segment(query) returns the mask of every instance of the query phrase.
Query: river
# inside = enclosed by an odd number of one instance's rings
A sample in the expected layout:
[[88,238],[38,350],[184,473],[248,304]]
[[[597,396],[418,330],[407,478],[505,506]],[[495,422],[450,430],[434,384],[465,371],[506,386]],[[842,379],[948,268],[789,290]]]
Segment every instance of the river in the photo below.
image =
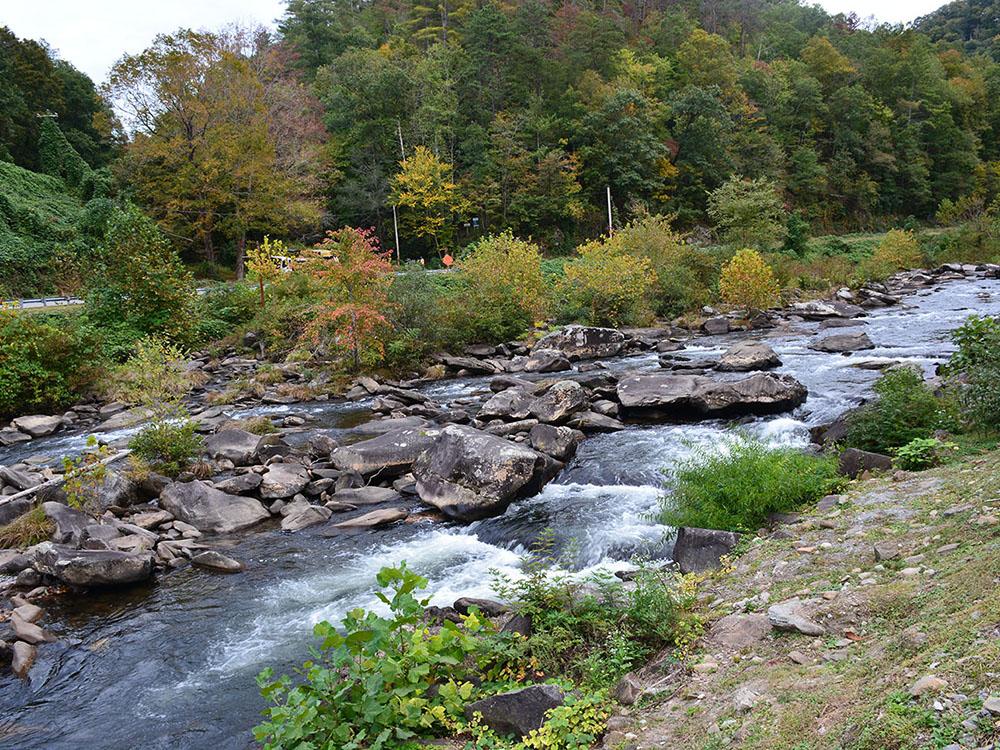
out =
[[[282,534],[274,522],[226,540],[247,569],[237,576],[214,575],[191,567],[161,575],[152,583],[124,591],[60,597],[47,604],[45,625],[60,641],[43,647],[27,681],[0,676],[0,748],[67,750],[202,748],[242,750],[252,745],[251,729],[262,707],[253,677],[264,665],[287,671],[306,657],[313,624],[323,619],[337,620],[350,607],[374,604],[371,591],[378,568],[403,561],[429,579],[433,604],[446,605],[461,595],[489,595],[490,570],[516,571],[522,551],[548,527],[577,570],[617,566],[636,553],[656,557],[670,554],[669,530],[654,522],[661,472],[699,446],[719,445],[730,425],[714,422],[641,426],[588,439],[561,475],[538,495],[512,505],[504,515],[469,525],[407,524],[354,536],[320,537],[315,527],[295,534]],[[829,421],[868,394],[878,372],[853,366],[860,362],[905,360],[931,370],[952,350],[947,335],[971,312],[1000,315],[1000,281],[983,279],[942,285],[907,298],[902,305],[870,312],[865,329],[878,348],[846,356],[813,352],[806,347],[817,323],[802,323],[791,332],[753,334],[773,345],[784,363],[777,371],[792,374],[809,388],[809,399],[796,412],[748,421],[742,428],[777,445],[806,445],[810,426]],[[272,412],[312,412],[322,424],[348,440],[357,435],[366,405],[329,402],[270,408]],[[0,464],[33,454],[57,455],[80,450],[85,436],[60,435],[0,451]],[[487,389],[489,378],[469,378],[428,385],[424,392],[441,402]],[[743,334],[696,338],[681,355],[715,357]],[[657,356],[651,353],[607,362],[615,370],[656,370]]]

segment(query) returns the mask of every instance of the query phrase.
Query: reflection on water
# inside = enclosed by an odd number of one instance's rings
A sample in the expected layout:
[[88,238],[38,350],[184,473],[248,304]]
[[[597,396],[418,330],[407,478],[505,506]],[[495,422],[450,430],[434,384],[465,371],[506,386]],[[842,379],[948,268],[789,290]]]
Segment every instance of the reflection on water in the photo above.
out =
[[[21,748],[247,748],[261,707],[252,676],[266,664],[286,669],[305,658],[312,625],[323,618],[336,620],[350,607],[375,605],[370,589],[378,568],[404,560],[430,581],[429,593],[436,604],[448,604],[460,595],[488,595],[492,569],[514,573],[521,553],[548,527],[575,567],[613,566],[637,553],[654,557],[669,554],[669,531],[654,522],[663,471],[699,447],[723,446],[728,424],[716,421],[695,424],[638,426],[587,440],[559,478],[536,496],[514,504],[504,515],[465,526],[402,525],[370,534],[325,538],[307,530],[291,536],[278,532],[273,524],[238,537],[235,555],[246,563],[245,573],[225,577],[187,568],[128,591],[58,599],[48,608],[47,624],[61,642],[43,647],[29,683],[0,677],[0,747]],[[784,362],[779,371],[794,375],[809,387],[809,400],[793,413],[743,422],[740,428],[778,445],[805,445],[809,427],[831,419],[866,396],[879,373],[853,366],[868,361],[907,361],[931,370],[951,349],[947,334],[971,311],[1000,314],[1000,304],[976,295],[1000,290],[1000,282],[990,280],[950,286],[911,298],[908,305],[873,312],[865,328],[878,348],[846,356],[817,353],[807,348],[817,323],[803,323],[795,334],[772,332],[754,334],[772,343]],[[232,410],[230,416],[309,414],[315,426],[345,443],[363,437],[369,403],[328,402]],[[0,453],[0,462],[40,453],[57,456],[79,448],[86,436],[58,435]],[[422,390],[441,403],[488,391],[488,377],[438,382]],[[682,353],[692,357],[717,357],[738,335],[697,340]],[[649,353],[608,363],[616,371],[658,368],[656,355]]]

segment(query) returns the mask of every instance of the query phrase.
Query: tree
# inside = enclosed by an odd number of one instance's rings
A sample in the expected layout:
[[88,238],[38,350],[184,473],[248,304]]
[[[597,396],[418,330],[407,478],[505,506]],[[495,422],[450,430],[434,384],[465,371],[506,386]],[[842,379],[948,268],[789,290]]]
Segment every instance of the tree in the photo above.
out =
[[320,300],[314,307],[314,317],[306,329],[301,342],[316,350],[330,351],[341,356],[350,369],[357,371],[363,366],[375,366],[384,354],[384,342],[389,326],[385,313],[388,305],[388,293],[393,281],[393,270],[387,254],[380,249],[373,231],[346,227],[327,234],[326,239],[316,247],[305,271],[318,283]]
[[883,279],[900,270],[919,268],[924,263],[924,254],[917,239],[911,231],[894,229],[886,233],[875,249],[871,257],[867,258],[861,265],[862,276],[872,279]]
[[754,247],[766,249],[783,238],[787,221],[786,212],[773,182],[766,179],[747,180],[738,175],[732,177],[723,185],[709,194],[708,212],[725,242],[743,247]]
[[314,225],[319,219],[318,206],[310,194],[315,185],[287,160],[282,159],[277,135],[289,135],[272,96],[274,79],[266,76],[267,39],[260,34],[237,30],[227,35],[181,30],[174,34],[158,36],[151,47],[137,55],[126,55],[112,68],[107,89],[135,133],[127,147],[123,175],[133,184],[141,200],[174,237],[200,244],[205,260],[216,261],[215,235],[237,241],[237,270],[242,271],[242,252],[248,230],[286,230]]
[[720,296],[724,302],[746,310],[748,315],[755,310],[764,310],[777,304],[780,299],[780,290],[773,271],[757,250],[746,248],[738,251],[722,268],[719,284]]
[[276,256],[285,255],[284,244],[279,240],[271,241],[268,235],[265,235],[263,241],[255,247],[250,249],[247,254],[247,269],[251,275],[257,278],[259,291],[260,308],[265,307],[265,286],[266,282],[275,278],[280,274],[280,266]]
[[450,246],[453,236],[453,219],[467,210],[468,205],[451,177],[452,166],[442,161],[424,146],[417,146],[412,155],[400,162],[401,171],[392,178],[392,201],[407,211],[403,214],[404,225],[417,238],[430,238],[439,254],[445,248]]
[[617,233],[611,237],[590,241],[577,248],[577,257],[565,264],[565,278],[561,291],[567,301],[570,315],[581,318],[587,323],[594,325],[618,326],[641,323],[648,315],[648,298],[656,278],[651,261],[644,257],[631,255],[624,250],[622,241]]

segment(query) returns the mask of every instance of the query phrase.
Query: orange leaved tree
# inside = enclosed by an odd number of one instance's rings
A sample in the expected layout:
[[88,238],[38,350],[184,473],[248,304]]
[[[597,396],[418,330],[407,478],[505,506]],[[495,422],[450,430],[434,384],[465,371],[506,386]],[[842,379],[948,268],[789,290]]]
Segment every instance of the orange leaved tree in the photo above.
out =
[[384,354],[384,339],[391,326],[385,314],[389,305],[388,292],[393,280],[393,272],[388,253],[381,250],[373,229],[344,228],[327,233],[325,240],[315,247],[307,268],[322,289],[320,300],[314,308],[315,315],[303,335],[313,347],[339,352],[352,370],[377,364]]

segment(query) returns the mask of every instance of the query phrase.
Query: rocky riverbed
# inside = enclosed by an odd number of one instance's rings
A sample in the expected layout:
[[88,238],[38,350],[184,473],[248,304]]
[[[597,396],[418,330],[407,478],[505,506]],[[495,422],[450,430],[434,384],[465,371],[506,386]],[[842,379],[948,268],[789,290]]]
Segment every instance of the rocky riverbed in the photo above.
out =
[[[303,402],[289,390],[300,378],[291,367],[277,386],[232,405],[210,405],[210,394],[261,364],[242,351],[216,363],[203,358],[192,365],[206,374],[191,406],[207,438],[201,477],[131,479],[112,465],[99,520],[62,506],[57,485],[39,493],[57,529],[53,541],[28,551],[0,553],[8,613],[0,634],[20,678],[4,675],[0,708],[11,723],[0,743],[19,747],[244,746],[259,707],[251,675],[264,664],[300,661],[311,624],[370,601],[368,591],[377,568],[404,559],[431,580],[435,604],[447,605],[462,594],[488,594],[490,568],[514,570],[518,553],[548,526],[561,546],[576,550],[575,568],[622,565],[635,552],[666,558],[672,550],[668,530],[654,523],[660,471],[698,446],[718,443],[731,419],[768,441],[806,445],[810,428],[827,424],[862,399],[882,366],[902,360],[932,369],[948,353],[947,335],[970,312],[1000,312],[995,268],[957,267],[898,276],[890,287],[797,306],[755,321],[756,330],[730,332],[735,320],[709,315],[699,333],[671,327],[626,331],[574,328],[558,330],[529,349],[520,344],[472,349],[459,357],[442,357],[436,373],[455,377],[392,384],[361,378],[345,399]],[[17,420],[1,433],[0,514],[26,508],[34,499],[4,501],[58,476],[58,455],[81,450],[91,430],[113,444],[126,440],[137,415],[115,405],[82,405],[66,415]],[[239,428],[240,418],[267,415],[280,431],[262,437]],[[118,711],[143,720],[107,726],[105,717]]]

